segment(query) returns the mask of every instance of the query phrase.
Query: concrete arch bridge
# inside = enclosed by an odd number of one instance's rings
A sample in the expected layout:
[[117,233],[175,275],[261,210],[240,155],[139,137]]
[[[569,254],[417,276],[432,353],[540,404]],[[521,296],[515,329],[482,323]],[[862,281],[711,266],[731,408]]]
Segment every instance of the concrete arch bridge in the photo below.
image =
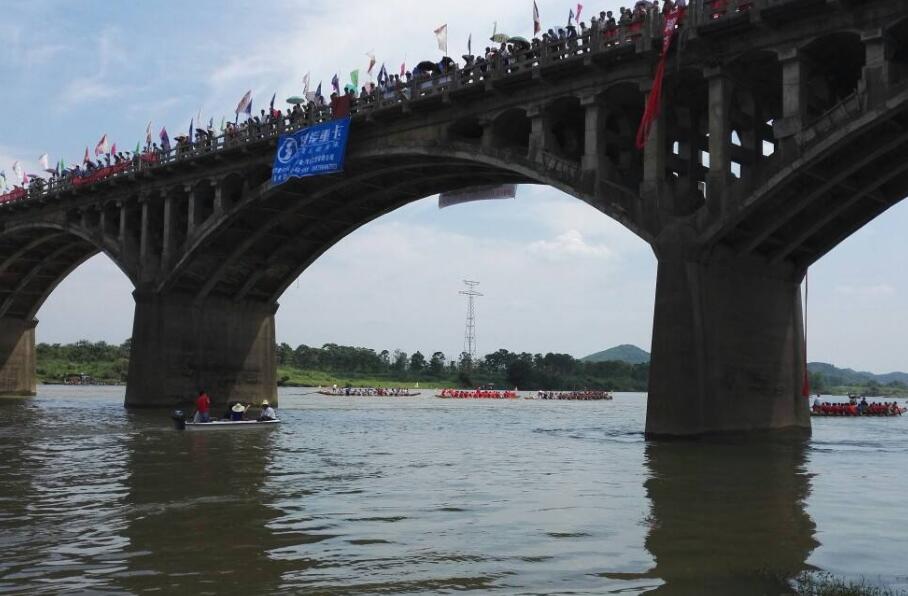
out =
[[648,435],[678,435],[809,426],[807,402],[800,394],[805,362],[799,285],[810,265],[908,193],[908,4],[886,0],[732,0],[693,3],[667,66],[663,110],[642,153],[633,146],[662,41],[658,14],[642,27],[607,34],[595,27],[576,41],[535,48],[502,61],[413,82],[402,92],[356,101],[345,173],[270,186],[270,170],[278,134],[330,117],[316,112],[302,122],[282,122],[165,155],[155,163],[140,162],[89,186],[60,181],[0,207],[0,391],[27,394],[35,392],[34,316],[48,295],[78,264],[103,251],[134,283],[136,304],[126,406],[170,406],[203,385],[221,400],[276,398],[274,315],[282,292],[320,255],[356,228],[409,202],[437,193],[483,184],[512,183],[546,184],[568,193],[618,221],[651,245],[659,262],[647,426]]

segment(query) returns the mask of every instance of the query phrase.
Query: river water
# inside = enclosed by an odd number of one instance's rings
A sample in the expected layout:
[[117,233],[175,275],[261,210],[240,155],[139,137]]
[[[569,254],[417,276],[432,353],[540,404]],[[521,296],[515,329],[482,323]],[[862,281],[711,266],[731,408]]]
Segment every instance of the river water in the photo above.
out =
[[0,401],[0,593],[133,593],[342,594],[472,592],[511,594],[785,594],[785,579],[810,568],[897,588],[908,588],[908,537],[904,517],[908,499],[908,419],[817,419],[812,437],[686,442],[644,442],[645,397],[620,393],[613,402],[438,400],[428,395],[416,398],[337,398],[309,395],[302,389],[281,390],[281,428],[217,433],[181,433],[172,429],[165,412],[124,412],[122,388],[41,387],[37,399]]

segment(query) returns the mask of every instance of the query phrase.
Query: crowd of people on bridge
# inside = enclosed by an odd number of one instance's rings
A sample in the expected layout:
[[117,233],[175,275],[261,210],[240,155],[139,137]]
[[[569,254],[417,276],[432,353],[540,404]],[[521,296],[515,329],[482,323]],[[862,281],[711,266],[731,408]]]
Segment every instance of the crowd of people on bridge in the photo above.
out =
[[[551,27],[529,41],[519,37],[492,36],[496,43],[475,56],[471,51],[464,55],[462,68],[448,56],[437,62],[430,60],[420,62],[411,70],[401,67],[400,74],[389,74],[383,66],[375,83],[369,82],[359,88],[357,81],[341,89],[336,74],[332,82],[333,91],[327,100],[320,92],[311,93],[287,110],[275,109],[273,97],[270,107],[256,115],[249,110],[244,112],[249,116],[242,122],[223,122],[217,131],[212,118],[206,127],[199,122],[190,125],[188,134],[175,136],[172,144],[164,128],[160,131],[160,143],[153,142],[149,129],[144,146],[131,151],[95,151],[95,159],[90,159],[87,148],[82,163],[66,168],[62,162],[54,169],[45,169],[50,178],[23,174],[19,183],[0,196],[0,204],[25,198],[31,194],[53,190],[62,183],[89,184],[126,172],[131,166],[152,165],[165,161],[166,156],[173,154],[177,156],[198,148],[218,149],[221,137],[227,142],[240,138],[259,138],[279,133],[286,128],[345,116],[359,111],[378,101],[402,102],[429,89],[450,84],[456,71],[465,83],[481,81],[491,69],[502,68],[511,73],[526,64],[535,64],[544,53],[557,59],[588,51],[593,34],[600,35],[605,46],[632,41],[641,34],[643,25],[655,15],[668,13],[687,4],[685,0],[637,0],[632,7],[621,7],[617,13],[601,11],[590,18],[589,24],[573,14],[565,27]],[[724,7],[727,0],[708,0],[714,11],[719,3]],[[0,193],[4,192],[6,177],[0,171]]]
[[904,413],[905,409],[899,406],[896,401],[888,402],[872,402],[868,403],[865,397],[862,397],[860,401],[853,399],[848,403],[833,403],[826,401],[821,403],[818,397],[813,403],[811,410],[813,415],[822,416],[845,416],[849,417],[862,416],[900,416]]

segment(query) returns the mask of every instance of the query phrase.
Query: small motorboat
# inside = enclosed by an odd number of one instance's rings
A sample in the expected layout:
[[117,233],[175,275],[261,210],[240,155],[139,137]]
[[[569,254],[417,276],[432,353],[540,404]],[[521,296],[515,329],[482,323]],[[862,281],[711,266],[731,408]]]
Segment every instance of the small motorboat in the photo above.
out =
[[194,422],[185,418],[182,411],[175,411],[171,417],[177,430],[194,431],[194,432],[233,429],[232,430],[275,427],[282,422],[278,419],[261,421],[255,420],[244,420],[236,421],[221,419],[214,419],[209,422]]

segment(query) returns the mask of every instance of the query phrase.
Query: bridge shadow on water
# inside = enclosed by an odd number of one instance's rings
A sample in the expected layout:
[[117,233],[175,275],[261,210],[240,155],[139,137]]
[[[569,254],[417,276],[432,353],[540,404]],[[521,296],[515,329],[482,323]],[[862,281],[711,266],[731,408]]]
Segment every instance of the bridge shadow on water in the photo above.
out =
[[706,594],[775,595],[793,593],[788,581],[811,567],[805,562],[819,543],[815,538],[816,526],[803,506],[810,493],[810,475],[806,472],[807,437],[786,435],[752,438],[719,438],[693,442],[650,442],[645,447],[645,460],[650,476],[645,483],[646,493],[651,502],[651,514],[647,521],[649,528],[645,546],[655,560],[655,566],[646,573],[603,573],[603,577],[619,580],[651,580],[664,582],[644,593],[664,595],[702,595]]

